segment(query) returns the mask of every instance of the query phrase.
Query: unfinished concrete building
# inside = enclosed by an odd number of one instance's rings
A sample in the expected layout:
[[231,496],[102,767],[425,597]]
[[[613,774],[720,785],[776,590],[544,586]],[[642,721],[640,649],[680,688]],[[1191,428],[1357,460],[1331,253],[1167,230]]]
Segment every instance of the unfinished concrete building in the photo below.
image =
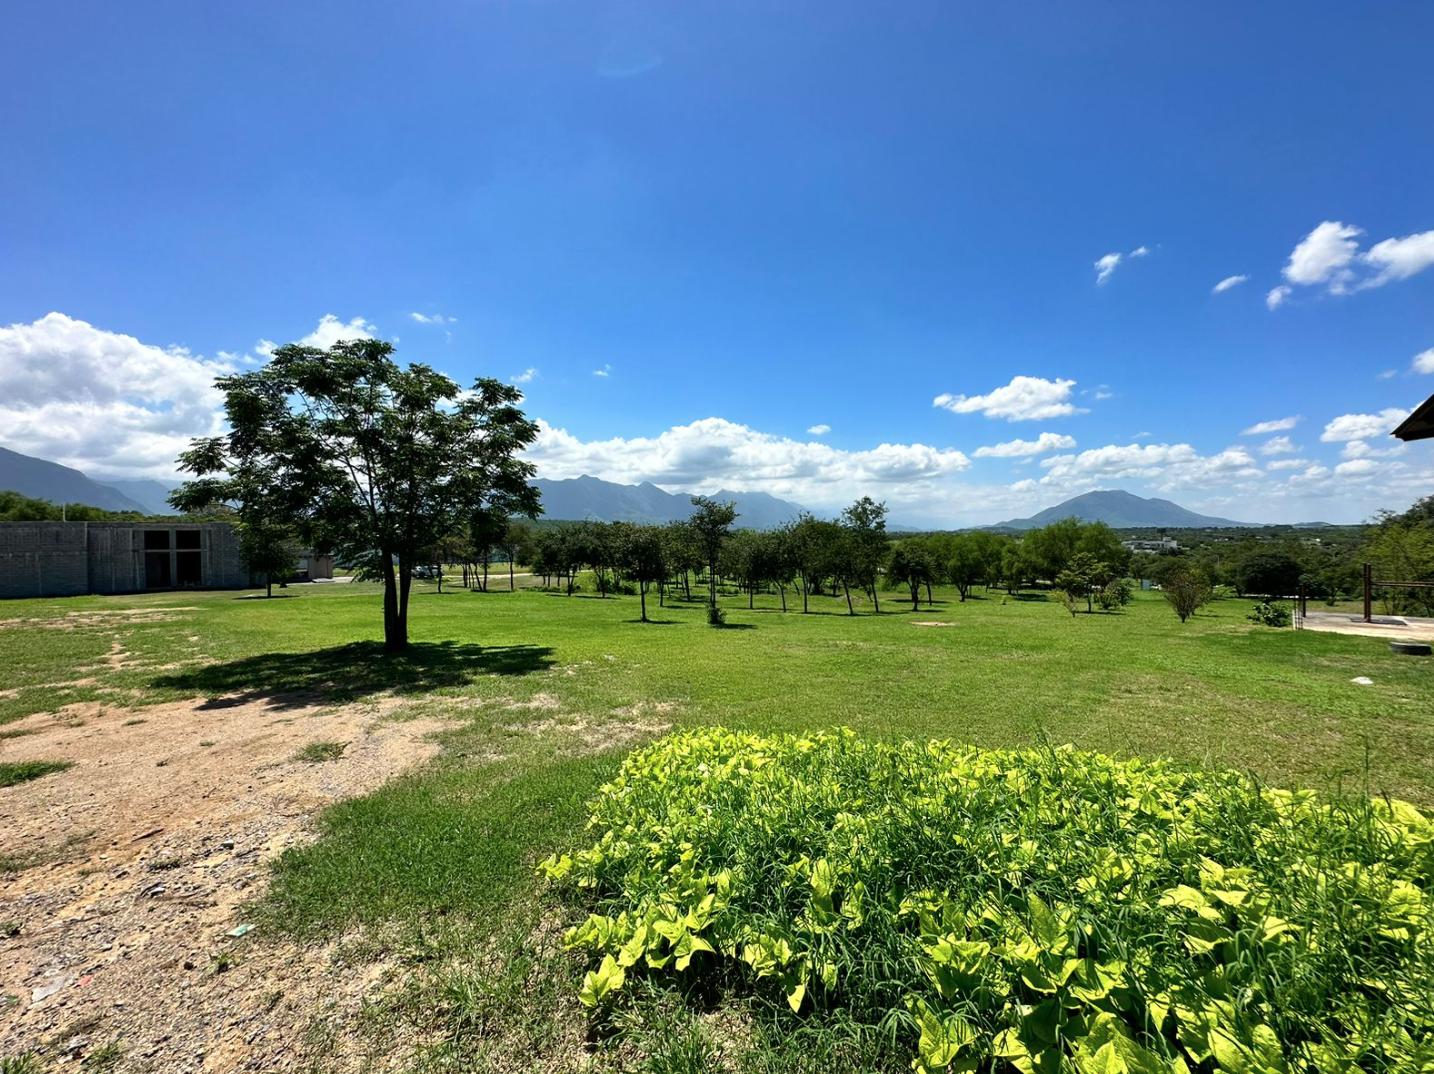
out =
[[229,523],[44,522],[0,522],[0,598],[63,596],[193,588],[242,588],[250,583],[249,573],[242,562],[237,534]]

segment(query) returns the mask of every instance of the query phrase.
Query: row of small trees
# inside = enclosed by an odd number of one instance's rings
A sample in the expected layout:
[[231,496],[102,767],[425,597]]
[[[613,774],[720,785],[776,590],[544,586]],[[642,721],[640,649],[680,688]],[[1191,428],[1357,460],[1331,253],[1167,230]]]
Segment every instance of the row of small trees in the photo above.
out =
[[662,525],[590,522],[565,523],[539,530],[532,543],[532,572],[572,594],[578,572],[591,571],[600,597],[627,582],[636,587],[642,599],[642,618],[646,620],[646,596],[655,587],[663,604],[670,589],[691,600],[693,582],[705,575],[710,622],[719,626],[724,619],[716,598],[723,580],[747,592],[750,607],[757,592],[772,589],[780,594],[784,612],[791,589],[800,594],[804,613],[813,594],[845,595],[849,613],[855,614],[852,591],[866,594],[879,611],[878,587],[888,553],[884,505],[867,498],[859,499],[834,522],[805,515],[785,526],[765,531],[733,529],[737,516],[732,503],[694,496],[691,518]]
[[956,587],[960,601],[965,601],[975,586],[1000,587],[1014,594],[1041,581],[1090,603],[1128,570],[1130,558],[1114,531],[1102,523],[1082,523],[1072,517],[1019,536],[982,531],[922,535],[903,539],[895,545],[885,571],[890,585],[908,590],[914,610],[923,591],[931,603],[933,585],[946,583]]

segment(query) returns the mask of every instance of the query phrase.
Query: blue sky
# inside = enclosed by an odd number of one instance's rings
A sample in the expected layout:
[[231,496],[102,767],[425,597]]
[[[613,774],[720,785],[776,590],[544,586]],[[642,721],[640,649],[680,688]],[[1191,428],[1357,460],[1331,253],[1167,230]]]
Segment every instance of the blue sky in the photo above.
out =
[[[757,487],[822,508],[871,492],[907,522],[975,523],[1030,512],[1092,487],[1121,487],[1239,518],[1354,520],[1434,491],[1434,453],[1424,444],[1389,456],[1388,426],[1434,389],[1434,98],[1428,87],[1434,4],[1086,5],[625,3],[179,5],[137,2],[24,6],[7,13],[8,67],[0,114],[0,443],[110,475],[166,474],[175,443],[215,427],[212,373],[262,359],[263,342],[374,331],[457,377],[519,377],[546,432],[535,456],[544,472],[700,488]],[[1242,436],[1252,426],[1298,417],[1290,428]]]

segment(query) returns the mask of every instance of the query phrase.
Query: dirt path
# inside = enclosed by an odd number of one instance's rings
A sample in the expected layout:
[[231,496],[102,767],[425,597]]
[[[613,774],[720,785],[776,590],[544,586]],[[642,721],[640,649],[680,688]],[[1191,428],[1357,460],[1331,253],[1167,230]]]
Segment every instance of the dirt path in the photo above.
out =
[[[307,1051],[322,1049],[329,1068],[351,1066],[332,1052],[333,1042],[305,1042],[314,1014],[359,1008],[366,993],[382,984],[383,966],[346,964],[342,947],[304,948],[279,939],[253,943],[229,933],[245,924],[244,906],[263,892],[271,859],[307,836],[309,818],[338,799],[360,794],[437,752],[428,737],[441,721],[380,721],[395,702],[388,699],[338,708],[288,697],[230,706],[199,700],[129,710],[89,703],[27,718],[17,726],[34,732],[0,742],[0,760],[70,760],[72,769],[0,791],[0,853],[30,864],[5,878],[0,893],[0,1057],[33,1050],[55,1058],[79,1059],[117,1040],[123,1054],[113,1071],[277,1071],[309,1068]],[[347,743],[341,758],[315,763],[295,760],[296,751],[315,741]]]

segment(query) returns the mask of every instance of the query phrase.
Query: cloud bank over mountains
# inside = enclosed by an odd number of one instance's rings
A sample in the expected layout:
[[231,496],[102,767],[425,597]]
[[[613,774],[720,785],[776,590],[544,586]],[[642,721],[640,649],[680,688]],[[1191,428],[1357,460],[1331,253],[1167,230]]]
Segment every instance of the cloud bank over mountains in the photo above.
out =
[[[1397,407],[1327,416],[1319,426],[1318,459],[1288,434],[1302,422],[1298,415],[1267,419],[1241,429],[1237,436],[1264,438],[1248,447],[1237,442],[1214,450],[1152,436],[1078,449],[1077,436],[1057,429],[982,445],[983,418],[1007,423],[1077,419],[1091,411],[1076,405],[1075,379],[1020,375],[984,392],[938,394],[932,405],[960,418],[951,430],[973,446],[884,441],[870,446],[833,443],[825,422],[789,432],[763,430],[725,417],[705,416],[646,435],[589,439],[542,419],[541,407],[531,408],[541,430],[529,454],[544,478],[589,476],[706,493],[725,487],[764,492],[822,509],[835,509],[864,494],[888,501],[897,517],[937,525],[971,524],[1026,511],[1087,490],[1117,485],[1185,495],[1202,510],[1258,519],[1359,518],[1382,506],[1400,506],[1434,487],[1434,466],[1414,461],[1387,434],[1409,411]],[[55,311],[32,322],[0,327],[0,445],[105,477],[171,479],[176,457],[193,438],[223,431],[222,400],[213,378],[258,364],[275,344],[260,339],[249,352],[204,357],[181,346],[152,344]],[[377,335],[379,328],[361,316],[344,319],[328,313],[299,342],[324,348],[341,339]],[[1356,236],[1330,231],[1301,256],[1296,274],[1333,280],[1325,268]],[[1097,406],[1112,394],[1103,387],[1082,394]],[[530,367],[512,379],[528,385],[539,373]],[[1428,353],[1413,359],[1418,372]]]

